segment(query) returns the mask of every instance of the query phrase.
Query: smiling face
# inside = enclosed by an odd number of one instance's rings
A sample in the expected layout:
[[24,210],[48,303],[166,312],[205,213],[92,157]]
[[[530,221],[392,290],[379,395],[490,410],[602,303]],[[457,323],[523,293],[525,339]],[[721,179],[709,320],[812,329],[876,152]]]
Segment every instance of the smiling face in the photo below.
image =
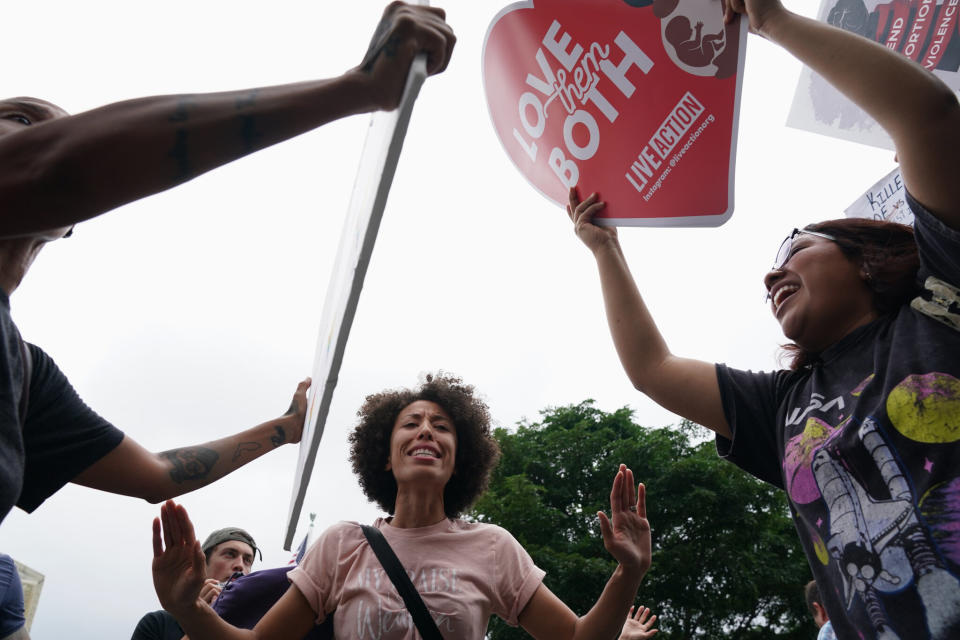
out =
[[418,400],[403,408],[395,420],[390,439],[390,452],[386,468],[393,473],[399,489],[405,484],[434,483],[441,493],[454,471],[456,454],[457,436],[452,419],[440,405],[426,400]]
[[866,282],[860,265],[848,258],[834,241],[807,234],[795,236],[789,257],[780,269],[771,271],[764,277],[764,283],[771,297],[771,308],[786,337],[804,349],[817,353],[834,344],[854,329],[871,321],[878,316],[873,303],[873,295]]

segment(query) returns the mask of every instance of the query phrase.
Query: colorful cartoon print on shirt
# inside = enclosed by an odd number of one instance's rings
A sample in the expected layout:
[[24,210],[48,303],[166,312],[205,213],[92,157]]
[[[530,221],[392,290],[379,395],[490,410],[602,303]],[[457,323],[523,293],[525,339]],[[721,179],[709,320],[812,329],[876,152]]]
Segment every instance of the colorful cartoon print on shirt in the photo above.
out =
[[856,595],[862,599],[879,638],[900,638],[889,625],[878,592],[891,593],[907,587],[914,578],[918,597],[925,604],[931,600],[953,600],[953,607],[925,606],[927,626],[934,638],[957,637],[952,633],[960,631],[960,581],[948,572],[938,554],[930,531],[921,520],[910,483],[894,454],[885,441],[873,420],[865,419],[858,431],[858,436],[873,460],[889,492],[889,498],[874,498],[849,471],[843,459],[825,445],[814,455],[813,470],[817,484],[829,509],[830,519],[826,549],[840,569],[844,586],[844,599],[849,610]]
[[[960,533],[955,526],[960,512],[960,477],[933,486],[922,496],[915,495],[913,479],[888,443],[878,424],[871,418],[864,419],[857,429],[857,436],[886,492],[867,489],[854,467],[837,444],[844,429],[854,428],[848,415],[835,428],[818,417],[805,417],[816,407],[823,407],[823,397],[814,397],[805,412],[795,411],[786,422],[797,424],[806,418],[804,430],[787,441],[783,466],[787,492],[796,505],[809,504],[821,498],[829,511],[827,522],[817,521],[820,532],[810,531],[819,559],[826,565],[832,557],[842,576],[845,606],[850,610],[856,597],[861,600],[880,639],[908,637],[890,627],[880,595],[894,593],[913,587],[924,608],[927,626],[932,638],[960,638],[960,581],[948,570],[945,559],[960,565]],[[935,446],[960,440],[960,381],[946,373],[910,374],[888,394],[886,405],[889,420],[898,433],[915,442]],[[927,457],[923,469],[930,474],[934,463]],[[842,410],[843,399],[832,401]]]
[[898,432],[914,441],[926,443],[951,443],[960,440],[960,380],[946,374],[934,372],[923,375],[910,375],[894,388],[888,396],[886,406],[888,418]]
[[791,440],[786,449],[783,465],[786,481],[786,490],[795,504],[807,504],[820,498],[821,493],[817,486],[813,475],[812,466],[813,457],[816,452],[834,433],[842,430],[843,423],[837,427],[833,427],[819,418],[807,418],[804,431]]

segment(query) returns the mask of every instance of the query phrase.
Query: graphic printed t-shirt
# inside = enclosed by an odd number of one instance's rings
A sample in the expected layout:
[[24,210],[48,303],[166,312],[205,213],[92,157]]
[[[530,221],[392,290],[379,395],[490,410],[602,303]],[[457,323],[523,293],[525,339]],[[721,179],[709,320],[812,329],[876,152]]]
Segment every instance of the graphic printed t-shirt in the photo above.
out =
[[926,291],[910,305],[855,330],[821,354],[818,364],[796,372],[755,373],[716,366],[722,401],[734,439],[717,438],[718,453],[747,471],[787,491],[797,530],[838,638],[878,638],[891,632],[900,638],[960,638],[960,289],[960,233],[944,225],[908,195],[908,203],[916,215],[916,236],[921,260],[920,279]]
[[[505,530],[497,526],[446,519],[434,525],[412,529],[399,529],[379,518],[374,524],[382,532],[406,570],[443,636],[460,640],[483,640],[491,613],[496,615],[516,626],[518,616],[541,583],[544,575],[517,541]],[[403,602],[356,523],[342,522],[328,528],[309,549],[300,565],[287,575],[318,614],[318,622],[335,609],[334,636],[362,640],[412,640],[419,635]]]

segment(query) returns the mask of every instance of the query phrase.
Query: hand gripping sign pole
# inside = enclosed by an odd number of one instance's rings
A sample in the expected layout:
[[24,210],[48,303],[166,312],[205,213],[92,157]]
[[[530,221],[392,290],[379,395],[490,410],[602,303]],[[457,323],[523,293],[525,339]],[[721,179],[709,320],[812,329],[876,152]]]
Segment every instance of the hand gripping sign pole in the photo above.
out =
[[[336,385],[349,333],[409,122],[415,100],[427,75],[425,54],[418,54],[411,65],[400,106],[395,111],[375,113],[371,119],[341,236],[338,253],[327,291],[321,320],[305,421],[284,540],[284,550],[290,550]],[[417,4],[427,5],[426,0]]]

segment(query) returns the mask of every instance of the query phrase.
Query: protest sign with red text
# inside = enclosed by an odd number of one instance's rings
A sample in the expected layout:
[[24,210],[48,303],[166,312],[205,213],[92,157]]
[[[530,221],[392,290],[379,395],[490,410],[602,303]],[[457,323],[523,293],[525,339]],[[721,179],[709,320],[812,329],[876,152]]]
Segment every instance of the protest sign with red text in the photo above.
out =
[[714,0],[535,0],[512,4],[497,15],[488,29],[483,54],[483,76],[488,107],[495,130],[506,152],[527,180],[550,200],[565,205],[569,187],[576,186],[582,196],[597,191],[608,205],[596,221],[602,225],[713,226],[724,223],[732,214],[735,148],[746,26],[738,20],[729,26],[723,23],[721,3]]
[[[913,60],[938,77],[960,95],[960,0],[822,0],[818,16],[819,20],[870,39]],[[830,136],[888,149],[894,149],[893,141],[874,119],[819,75],[805,67],[799,80],[787,124],[794,127]],[[894,93],[899,89],[892,85],[889,90]]]

